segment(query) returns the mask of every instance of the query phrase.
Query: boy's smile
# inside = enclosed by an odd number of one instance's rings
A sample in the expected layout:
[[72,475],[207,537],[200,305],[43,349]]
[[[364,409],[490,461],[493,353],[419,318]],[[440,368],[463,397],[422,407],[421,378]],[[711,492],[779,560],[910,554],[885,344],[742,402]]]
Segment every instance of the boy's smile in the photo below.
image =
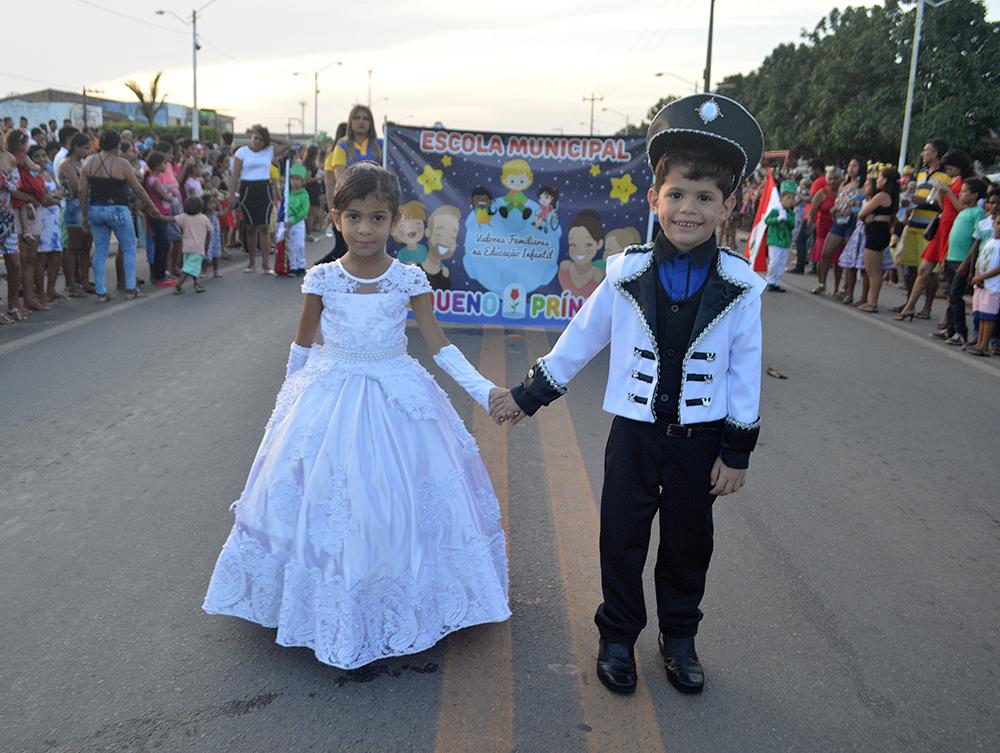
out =
[[728,217],[736,203],[735,194],[726,199],[714,179],[693,180],[686,177],[677,169],[672,169],[665,177],[659,190],[651,186],[647,195],[651,210],[656,214],[661,228],[667,238],[678,250],[689,251],[712,237],[720,221]]

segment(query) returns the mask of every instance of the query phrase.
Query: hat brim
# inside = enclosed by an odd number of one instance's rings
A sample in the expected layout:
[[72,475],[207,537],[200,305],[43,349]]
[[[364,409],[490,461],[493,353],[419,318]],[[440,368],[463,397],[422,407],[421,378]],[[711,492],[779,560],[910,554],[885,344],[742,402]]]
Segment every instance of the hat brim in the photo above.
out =
[[732,191],[744,181],[747,171],[748,157],[742,146],[735,141],[720,135],[686,129],[673,128],[663,130],[652,138],[648,146],[648,157],[651,168],[655,171],[657,164],[664,153],[670,148],[681,148],[700,147],[710,149],[717,157],[718,161],[732,169],[734,181]]

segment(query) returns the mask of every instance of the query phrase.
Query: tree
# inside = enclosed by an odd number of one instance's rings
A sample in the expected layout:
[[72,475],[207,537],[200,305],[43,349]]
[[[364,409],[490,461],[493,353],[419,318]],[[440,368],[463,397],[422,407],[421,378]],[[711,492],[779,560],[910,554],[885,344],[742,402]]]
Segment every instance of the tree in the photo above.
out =
[[166,94],[160,97],[159,92],[159,84],[163,71],[161,70],[155,75],[150,84],[148,93],[144,91],[135,81],[130,80],[125,82],[125,86],[137,97],[140,103],[140,109],[146,119],[152,128],[156,115],[165,104]]
[[[885,0],[881,7],[834,9],[810,31],[802,31],[802,42],[780,44],[753,72],[725,77],[716,90],[741,102],[757,116],[763,128],[768,149],[791,149],[797,154],[844,162],[856,153],[877,161],[895,162],[898,154],[912,45],[915,5],[912,0]],[[1000,122],[1000,24],[988,21],[983,0],[952,0],[939,8],[926,6],[908,153],[915,156],[929,138],[942,138],[985,162],[997,157],[997,143],[990,128]]]

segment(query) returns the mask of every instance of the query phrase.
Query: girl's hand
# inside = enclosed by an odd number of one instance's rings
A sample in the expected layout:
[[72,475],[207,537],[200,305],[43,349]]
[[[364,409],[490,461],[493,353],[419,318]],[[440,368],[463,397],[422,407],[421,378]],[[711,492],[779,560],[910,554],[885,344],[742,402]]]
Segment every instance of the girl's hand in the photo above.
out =
[[712,486],[710,493],[716,496],[723,496],[734,493],[744,486],[746,477],[746,469],[734,469],[725,465],[721,458],[717,458],[710,474],[710,482]]
[[983,280],[982,276],[977,275],[972,277],[971,281],[970,281],[972,285],[976,286],[980,286],[982,284]]

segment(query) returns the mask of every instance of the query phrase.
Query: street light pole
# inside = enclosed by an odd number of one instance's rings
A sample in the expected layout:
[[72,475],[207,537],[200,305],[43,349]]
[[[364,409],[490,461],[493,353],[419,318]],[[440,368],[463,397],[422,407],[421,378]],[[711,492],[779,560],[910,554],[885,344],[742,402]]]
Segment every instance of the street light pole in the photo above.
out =
[[711,0],[710,11],[710,21],[708,33],[708,40],[706,65],[704,73],[704,91],[709,93],[711,86],[711,74],[712,52],[714,24],[714,12],[715,0]]
[[589,97],[583,96],[583,102],[590,102],[590,125],[589,129],[590,131],[589,135],[593,136],[594,114],[594,108],[595,102],[604,101],[604,96],[597,97],[593,94]]
[[630,132],[631,127],[630,124],[630,118],[628,114],[609,107],[602,107],[601,110],[603,112],[611,112],[625,118],[625,135],[627,136],[631,135]]
[[200,137],[200,115],[198,107],[197,92],[197,54],[199,47],[197,39],[197,10],[193,9],[191,18],[192,34],[192,62],[193,84],[192,130],[192,140],[199,141]]

